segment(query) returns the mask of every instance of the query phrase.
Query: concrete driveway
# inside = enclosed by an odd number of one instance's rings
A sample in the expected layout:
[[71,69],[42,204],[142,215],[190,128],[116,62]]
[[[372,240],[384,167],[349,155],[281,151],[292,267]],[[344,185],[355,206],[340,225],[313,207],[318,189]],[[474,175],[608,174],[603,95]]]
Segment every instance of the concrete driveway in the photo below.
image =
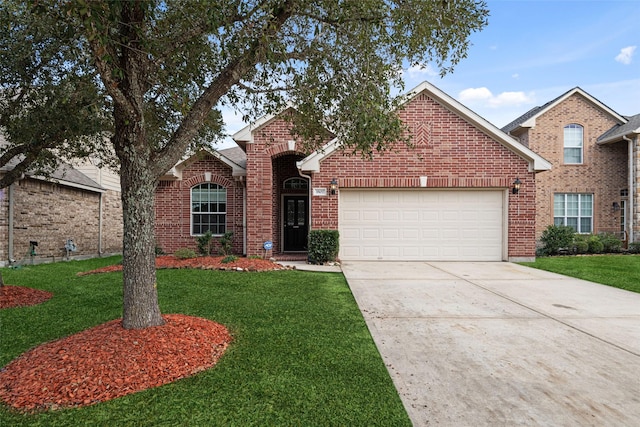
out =
[[400,262],[344,262],[342,269],[409,414],[415,426],[640,426],[640,294],[630,292],[508,263]]

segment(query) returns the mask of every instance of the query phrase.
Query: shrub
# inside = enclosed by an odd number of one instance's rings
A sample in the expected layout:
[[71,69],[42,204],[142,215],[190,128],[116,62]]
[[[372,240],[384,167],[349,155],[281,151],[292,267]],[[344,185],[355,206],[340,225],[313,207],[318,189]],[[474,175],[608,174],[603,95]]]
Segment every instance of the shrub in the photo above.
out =
[[165,255],[165,253],[163,249],[160,246],[156,245],[155,248],[155,254],[156,256]]
[[599,254],[603,252],[604,248],[604,246],[600,238],[600,236],[595,235],[591,235],[588,239],[588,252],[594,254]]
[[629,243],[628,250],[629,253],[636,254],[640,254],[640,242],[631,242],[633,243]]
[[308,261],[312,264],[323,264],[331,261],[335,261],[337,257],[339,249],[339,232],[336,230],[313,230],[309,233],[308,256]]
[[580,254],[586,254],[588,251],[589,247],[588,240],[588,236],[586,235],[579,234],[575,234],[574,237],[573,245],[575,253]]
[[177,250],[176,250],[174,254],[177,258],[182,259],[186,259],[198,257],[195,251],[191,249],[187,248],[181,248]]
[[198,247],[198,252],[202,255],[211,255],[211,246],[212,234],[210,230],[207,230],[204,234],[196,238],[197,243]]
[[620,252],[622,247],[622,243],[620,239],[616,235],[612,233],[604,233],[599,236],[601,241],[603,245],[603,251],[606,253],[616,253]]
[[220,261],[225,264],[235,262],[238,258],[237,256],[233,255],[227,255]]
[[219,254],[222,255],[232,255],[233,249],[233,232],[226,232],[219,240],[220,247],[219,250]]
[[551,225],[542,233],[541,240],[543,247],[543,252],[548,255],[553,255],[558,253],[560,248],[571,248],[573,243],[574,229],[569,226],[561,226]]

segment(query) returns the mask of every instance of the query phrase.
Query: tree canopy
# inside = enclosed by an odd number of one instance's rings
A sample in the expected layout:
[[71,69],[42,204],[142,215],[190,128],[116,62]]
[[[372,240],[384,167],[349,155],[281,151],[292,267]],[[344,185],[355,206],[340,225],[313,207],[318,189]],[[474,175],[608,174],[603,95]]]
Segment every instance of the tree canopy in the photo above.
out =
[[[114,152],[120,167],[125,232],[124,250],[125,326],[142,327],[160,323],[159,312],[148,314],[155,290],[153,262],[153,191],[160,176],[173,166],[191,145],[214,140],[224,134],[221,108],[240,110],[247,121],[282,110],[286,105],[295,105],[294,130],[309,151],[317,147],[327,128],[340,138],[344,149],[367,156],[407,137],[395,111],[400,100],[392,89],[402,87],[402,67],[433,64],[444,74],[450,72],[467,53],[470,35],[486,26],[488,13],[485,2],[478,0],[130,0],[107,1],[71,0],[29,1],[5,0],[0,7],[0,124],[8,143],[0,152],[0,166],[19,158],[21,171],[53,165],[57,160],[101,153],[106,160]],[[17,177],[7,174],[0,183],[4,187]]]

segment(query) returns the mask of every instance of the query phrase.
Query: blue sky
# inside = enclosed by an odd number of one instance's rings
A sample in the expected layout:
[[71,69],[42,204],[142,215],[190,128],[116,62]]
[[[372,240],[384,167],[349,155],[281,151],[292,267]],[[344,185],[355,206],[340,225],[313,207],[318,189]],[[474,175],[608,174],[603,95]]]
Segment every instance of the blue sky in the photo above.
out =
[[[427,80],[498,127],[503,126],[532,108],[544,104],[574,87],[579,86],[621,115],[640,114],[640,0],[487,0],[490,13],[489,24],[483,31],[472,35],[468,57],[460,62],[453,73],[441,78],[429,64],[423,69],[406,69],[404,75],[406,91]],[[228,132],[232,134],[244,126],[239,117],[229,113],[225,117]]]

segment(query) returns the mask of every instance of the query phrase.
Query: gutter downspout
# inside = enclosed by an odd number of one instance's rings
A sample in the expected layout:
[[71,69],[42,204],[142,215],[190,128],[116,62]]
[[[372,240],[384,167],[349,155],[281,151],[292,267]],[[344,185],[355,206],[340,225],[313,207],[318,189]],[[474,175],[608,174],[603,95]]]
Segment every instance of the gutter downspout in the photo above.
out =
[[12,264],[14,257],[14,192],[14,182],[8,186],[8,250],[8,260],[9,264]]
[[307,179],[308,181],[308,234],[311,230],[311,228],[312,214],[311,216],[312,208],[311,204],[312,200],[312,188],[311,183],[312,185],[312,179],[310,175],[307,175],[303,173],[301,169],[298,168],[298,172],[300,176]]
[[102,241],[103,239],[103,197],[104,193],[99,193],[99,210],[98,233],[98,253],[99,257],[101,257],[103,253]]
[[629,138],[625,135],[621,137],[628,142],[628,166],[629,170],[628,179],[629,196],[628,211],[628,243],[634,242],[634,214],[635,216],[634,207],[634,203],[636,191],[634,184],[634,161],[633,154],[634,148],[633,146],[634,140]]

